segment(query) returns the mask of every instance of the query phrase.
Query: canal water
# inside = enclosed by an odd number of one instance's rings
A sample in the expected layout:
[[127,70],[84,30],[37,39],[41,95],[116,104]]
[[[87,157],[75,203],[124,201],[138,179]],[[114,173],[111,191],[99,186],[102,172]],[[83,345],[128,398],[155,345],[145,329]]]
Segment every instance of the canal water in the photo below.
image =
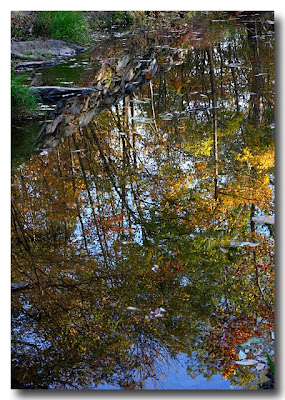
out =
[[29,71],[27,81],[36,87],[45,86],[92,88],[94,92],[42,99],[36,119],[12,121],[12,388],[74,389],[227,390],[261,389],[272,386],[274,363],[274,21],[271,13],[242,16],[224,13],[220,19],[204,17],[158,27],[94,35],[94,44],[91,49],[55,66]]

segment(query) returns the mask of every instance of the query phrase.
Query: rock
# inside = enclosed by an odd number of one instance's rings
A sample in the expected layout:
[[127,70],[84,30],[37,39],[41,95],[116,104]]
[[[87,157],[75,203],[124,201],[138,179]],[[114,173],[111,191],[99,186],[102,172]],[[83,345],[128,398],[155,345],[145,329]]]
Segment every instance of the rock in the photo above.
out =
[[134,77],[134,72],[133,68],[130,68],[130,69],[126,75],[125,78],[126,81],[131,81]]
[[116,70],[117,73],[121,71],[124,67],[125,68],[128,63],[130,59],[129,55],[125,55],[121,60],[120,59],[117,65]]
[[52,147],[53,139],[54,141],[54,136],[51,134],[46,133],[42,140],[43,146]]
[[59,64],[59,62],[57,61],[27,61],[29,62],[24,62],[15,66],[15,70],[17,71],[28,70],[39,68],[44,68],[54,66]]
[[19,58],[28,58],[36,60],[40,57],[45,56],[54,56],[58,57],[65,56],[72,56],[86,50],[82,47],[74,44],[68,43],[62,40],[46,39],[48,40],[40,39],[32,41],[27,41],[11,42],[11,54]]
[[48,86],[32,86],[31,88],[39,93],[42,99],[45,103],[52,104],[58,101],[63,98],[76,96],[78,95],[89,94],[93,93],[98,89],[82,87],[84,88],[73,87],[69,88],[70,87]]
[[[62,136],[69,136],[77,129],[87,125],[103,110],[117,104],[126,96],[134,92],[149,83],[150,77],[154,76],[171,68],[168,58],[163,64],[159,58],[159,63],[154,57],[143,60],[134,59],[127,55],[121,55],[117,61],[108,59],[108,63],[104,63],[92,72],[91,80],[85,80],[93,87],[71,87],[49,86],[32,85],[32,88],[40,94],[45,104],[43,106],[51,104],[55,106],[55,111],[48,115],[49,121],[45,125],[40,135],[40,139],[43,147],[54,147]],[[232,242],[231,246],[257,245],[247,242]],[[149,74],[145,73],[149,70]],[[96,83],[96,87],[92,86]],[[151,122],[150,118],[147,122]],[[54,139],[50,136],[54,135]]]
[[74,116],[74,115],[79,114],[81,113],[82,109],[83,106],[81,101],[80,101],[79,97],[74,97],[76,98],[70,99],[70,100],[66,105],[65,114],[70,114]]
[[127,84],[125,88],[125,92],[126,94],[130,94],[137,90],[140,87],[131,83],[128,84]]
[[75,132],[75,128],[76,128],[75,124],[70,124],[66,126],[63,129],[63,136],[66,137],[70,136]]
[[107,106],[114,104],[116,100],[116,98],[112,96],[107,97],[104,101],[104,104],[109,105]]
[[57,126],[62,119],[62,115],[59,115],[53,122],[47,125],[46,129],[46,133],[48,134],[52,134],[55,130]]
[[99,82],[104,86],[108,85],[109,87],[110,85],[112,80],[113,74],[113,72],[111,68],[107,66],[105,66],[100,72],[96,78],[98,82]]
[[156,74],[158,71],[158,65],[156,64],[154,65],[152,66],[154,67],[151,67],[152,76],[156,75]]

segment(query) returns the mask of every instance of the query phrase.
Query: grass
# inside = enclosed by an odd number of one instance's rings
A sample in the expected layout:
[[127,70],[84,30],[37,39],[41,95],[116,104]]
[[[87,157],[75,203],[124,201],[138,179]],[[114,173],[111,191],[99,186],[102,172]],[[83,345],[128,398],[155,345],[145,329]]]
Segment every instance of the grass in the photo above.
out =
[[33,112],[36,108],[38,103],[38,99],[36,93],[29,87],[24,84],[26,76],[22,75],[17,77],[12,69],[11,78],[11,102],[13,114],[27,113],[28,114]]
[[84,16],[83,11],[39,11],[37,14],[37,18],[34,25],[34,34],[38,36],[50,37],[54,39],[59,39],[68,41],[73,43],[80,44],[87,44],[90,40],[89,25]]
[[268,353],[266,353],[267,358],[269,365],[271,371],[274,376],[275,371],[274,370],[274,363]]

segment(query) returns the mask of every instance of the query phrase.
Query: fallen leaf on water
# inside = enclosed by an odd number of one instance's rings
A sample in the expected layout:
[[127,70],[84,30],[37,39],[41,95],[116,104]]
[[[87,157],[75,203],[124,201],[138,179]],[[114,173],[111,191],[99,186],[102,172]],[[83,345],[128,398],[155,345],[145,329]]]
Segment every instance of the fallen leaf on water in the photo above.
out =
[[243,360],[247,358],[246,354],[241,350],[240,350],[238,354],[239,360]]
[[260,371],[264,369],[265,365],[264,363],[257,363],[255,368],[256,368],[257,371]]
[[241,347],[245,347],[249,346],[253,343],[259,343],[260,341],[261,340],[255,337],[254,337],[252,338],[251,338],[246,342],[240,345]]
[[274,225],[275,221],[274,216],[269,216],[265,215],[263,216],[257,216],[252,218],[252,222],[253,221],[257,223],[266,224]]
[[230,247],[242,247],[246,246],[253,247],[259,246],[259,243],[254,243],[246,241],[244,242],[234,241],[232,241],[229,243]]
[[234,362],[235,364],[247,366],[254,365],[258,363],[256,360],[252,360],[253,359],[249,360],[235,361]]

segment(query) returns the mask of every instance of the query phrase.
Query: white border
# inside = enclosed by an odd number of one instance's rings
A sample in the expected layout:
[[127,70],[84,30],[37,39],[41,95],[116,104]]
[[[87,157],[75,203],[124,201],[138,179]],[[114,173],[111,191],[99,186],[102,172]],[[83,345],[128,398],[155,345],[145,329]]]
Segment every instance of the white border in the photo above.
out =
[[[285,4],[283,0],[259,1],[241,0],[237,2],[221,1],[222,0],[212,1],[194,2],[177,0],[173,2],[162,0],[145,0],[141,2],[128,1],[124,0],[100,3],[95,1],[65,2],[51,0],[47,2],[14,0],[7,3],[1,3],[1,51],[2,55],[1,64],[2,92],[1,98],[2,126],[4,121],[4,126],[1,130],[1,145],[2,153],[0,158],[1,182],[1,238],[1,283],[1,306],[1,345],[0,374],[1,384],[0,389],[4,399],[15,399],[19,397],[30,398],[47,397],[51,396],[56,399],[70,396],[80,398],[91,395],[97,398],[104,398],[113,397],[114,395],[105,393],[95,392],[81,393],[59,392],[33,391],[24,393],[19,391],[10,389],[10,293],[10,11],[15,10],[187,10],[191,11],[208,10],[241,10],[274,11],[279,30],[278,51],[276,61],[279,65],[278,69],[280,76],[275,77],[279,86],[279,104],[277,113],[279,130],[278,135],[282,135],[278,141],[279,163],[278,174],[284,176],[284,165],[282,161],[285,153],[283,135],[285,134],[283,117],[284,109],[283,97],[284,89],[284,82],[281,75],[284,70],[284,19]],[[282,281],[278,285],[278,300],[280,309],[278,315],[282,317],[283,296],[281,296],[284,286],[282,271],[284,267],[282,249],[283,207],[284,201],[282,176],[279,176],[278,182],[279,188],[279,199],[278,204],[280,208],[278,212],[279,218],[279,254],[278,259],[279,263],[278,274]],[[141,392],[136,394],[123,392],[115,395],[130,397],[176,397],[207,398],[207,392],[199,394],[193,393],[164,392],[160,393]],[[233,392],[217,393],[217,396],[211,392],[210,396],[215,397],[241,396],[245,398],[255,397],[254,393],[247,394],[241,390],[241,393]],[[279,321],[280,350],[279,359],[279,367],[282,371],[283,348],[282,341],[284,320]],[[255,393],[259,397],[280,397],[283,393],[283,376],[279,375],[279,382],[282,389],[277,393]]]

